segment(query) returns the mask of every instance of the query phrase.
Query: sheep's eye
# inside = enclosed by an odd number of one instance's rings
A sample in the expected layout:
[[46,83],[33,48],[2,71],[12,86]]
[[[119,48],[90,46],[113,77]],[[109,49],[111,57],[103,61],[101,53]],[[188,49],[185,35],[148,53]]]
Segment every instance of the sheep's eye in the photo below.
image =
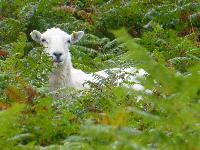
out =
[[42,39],[41,42],[43,42],[43,43],[48,41],[44,40],[46,39]]
[[71,41],[69,40],[67,40],[67,43],[71,43]]

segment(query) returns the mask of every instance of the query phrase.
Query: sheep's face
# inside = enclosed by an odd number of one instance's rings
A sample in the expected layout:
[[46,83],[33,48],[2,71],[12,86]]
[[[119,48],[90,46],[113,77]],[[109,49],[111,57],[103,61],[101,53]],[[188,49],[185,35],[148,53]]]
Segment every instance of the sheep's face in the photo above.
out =
[[47,31],[41,34],[40,32],[35,30],[30,33],[32,39],[41,44],[45,47],[45,51],[48,55],[52,57],[52,61],[57,65],[62,65],[69,57],[70,59],[69,52],[69,45],[77,42],[81,39],[84,34],[84,31],[74,32],[70,35],[63,31],[58,28],[50,28],[52,29],[47,29]]

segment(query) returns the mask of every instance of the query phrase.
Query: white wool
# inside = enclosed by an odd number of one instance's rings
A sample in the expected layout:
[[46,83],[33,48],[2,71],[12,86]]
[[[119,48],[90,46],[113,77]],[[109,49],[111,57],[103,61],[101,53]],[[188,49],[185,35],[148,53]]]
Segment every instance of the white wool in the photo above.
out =
[[[71,87],[80,90],[90,87],[88,85],[83,83],[89,81],[94,82],[98,82],[98,79],[92,74],[88,74],[84,72],[81,70],[73,68],[71,60],[71,56],[69,51],[69,41],[71,42],[70,43],[74,43],[80,40],[84,33],[83,31],[80,31],[70,35],[63,31],[58,28],[50,28],[52,29],[47,29],[47,31],[42,34],[38,31],[34,30],[35,31],[31,32],[31,37],[36,41],[42,44],[45,48],[45,52],[52,57],[52,59],[54,62],[55,70],[50,74],[49,79],[49,88],[51,92],[60,88]],[[121,68],[116,68],[110,69],[111,72],[118,72],[117,75],[118,76],[125,74],[124,79],[120,78],[116,81],[118,85],[122,85],[126,87],[130,87],[137,91],[143,91],[146,93],[152,93],[152,91],[150,90],[145,90],[145,89],[140,83],[139,78],[144,78],[144,76],[149,74],[144,70],[142,69],[137,69],[133,67],[129,67],[131,68],[119,69]],[[103,70],[95,73],[103,78],[109,78],[109,74],[106,72],[109,70]],[[60,56],[60,62],[56,62],[56,58],[55,53],[59,53],[63,55]],[[126,80],[130,82],[134,82],[134,84],[130,85],[122,82]]]

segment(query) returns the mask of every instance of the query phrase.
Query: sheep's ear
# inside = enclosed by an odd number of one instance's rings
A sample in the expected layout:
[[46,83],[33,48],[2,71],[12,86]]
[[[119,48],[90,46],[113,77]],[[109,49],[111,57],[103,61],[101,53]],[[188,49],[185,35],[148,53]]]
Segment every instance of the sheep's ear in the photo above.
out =
[[79,31],[77,32],[73,32],[71,35],[71,43],[76,43],[77,42],[83,37],[84,33],[83,31]]
[[35,42],[40,42],[41,36],[42,35],[39,31],[35,30],[33,30],[30,34],[33,40],[37,41]]

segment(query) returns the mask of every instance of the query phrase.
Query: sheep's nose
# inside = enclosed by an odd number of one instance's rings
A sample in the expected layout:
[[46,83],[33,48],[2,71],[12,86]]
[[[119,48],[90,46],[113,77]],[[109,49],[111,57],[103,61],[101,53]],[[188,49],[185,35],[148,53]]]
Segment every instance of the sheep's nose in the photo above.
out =
[[62,54],[63,53],[54,52],[53,54],[56,58],[60,58],[60,57]]

